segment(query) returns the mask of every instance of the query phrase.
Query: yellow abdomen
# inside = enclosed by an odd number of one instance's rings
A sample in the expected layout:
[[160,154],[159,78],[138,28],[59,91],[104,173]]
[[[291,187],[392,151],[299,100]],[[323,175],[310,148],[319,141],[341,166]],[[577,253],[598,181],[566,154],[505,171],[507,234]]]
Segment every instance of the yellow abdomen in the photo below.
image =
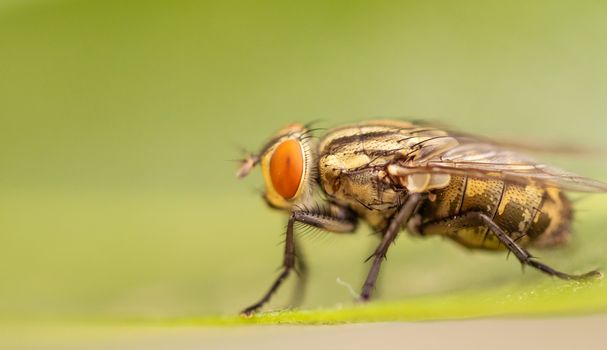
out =
[[557,188],[542,188],[532,185],[522,185],[496,180],[488,180],[461,176],[453,177],[450,185],[435,192],[436,197],[431,198],[422,210],[422,233],[426,235],[438,234],[447,236],[465,246],[472,248],[497,249],[505,248],[486,226],[464,226],[451,224],[455,218],[472,211],[482,212],[488,216],[521,246],[549,246],[563,243],[568,236],[571,219],[570,204],[566,197]]

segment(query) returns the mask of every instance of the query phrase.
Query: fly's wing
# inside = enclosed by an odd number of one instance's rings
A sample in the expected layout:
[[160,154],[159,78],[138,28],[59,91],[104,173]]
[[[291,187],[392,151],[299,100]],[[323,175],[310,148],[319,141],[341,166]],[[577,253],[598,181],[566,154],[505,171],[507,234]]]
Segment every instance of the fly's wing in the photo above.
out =
[[438,154],[432,152],[431,157],[412,157],[395,160],[388,168],[391,175],[401,177],[408,176],[412,174],[444,174],[468,176],[478,178],[496,179],[518,183],[523,185],[531,183],[546,187],[557,187],[568,191],[583,192],[607,192],[607,184],[599,181],[583,177],[563,170],[538,163],[531,158],[495,144],[476,141],[468,136],[461,138],[451,135],[453,139],[458,141],[456,146],[452,141],[451,147]]
[[438,122],[421,120],[416,122],[416,124],[431,129],[436,129],[445,130],[451,136],[457,139],[462,143],[477,143],[488,144],[503,148],[522,152],[537,153],[560,154],[570,156],[596,156],[601,153],[601,150],[593,147],[584,146],[573,143],[563,143],[562,140],[557,143],[553,142],[535,142],[527,140],[523,141],[505,138],[490,138],[460,131],[454,129],[449,125]]

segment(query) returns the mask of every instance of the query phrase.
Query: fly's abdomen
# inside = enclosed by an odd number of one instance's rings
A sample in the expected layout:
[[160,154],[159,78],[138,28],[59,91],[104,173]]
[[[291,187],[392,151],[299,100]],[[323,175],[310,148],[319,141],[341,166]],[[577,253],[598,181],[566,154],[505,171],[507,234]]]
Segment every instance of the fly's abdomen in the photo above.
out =
[[504,189],[504,182],[497,180],[490,180],[478,179],[462,176],[453,176],[448,186],[435,192],[435,197],[431,198],[424,207],[423,214],[425,221],[432,221],[448,219],[472,211],[478,211],[492,216],[497,209]]
[[423,219],[422,232],[427,235],[436,234],[448,236],[459,243],[471,248],[497,249],[505,248],[487,226],[470,223],[461,222],[461,216],[469,212],[481,212],[488,216],[514,240],[522,246],[530,245],[547,246],[562,242],[567,236],[571,216],[567,199],[556,189],[544,189],[531,185],[526,186],[497,180],[478,179],[464,176],[453,178],[450,185],[436,192],[436,197],[426,203],[422,211]]
[[527,233],[531,240],[532,245],[538,247],[548,247],[560,245],[566,243],[570,236],[570,231],[573,214],[570,201],[563,192],[555,188],[550,188],[545,191],[542,204],[537,212]]

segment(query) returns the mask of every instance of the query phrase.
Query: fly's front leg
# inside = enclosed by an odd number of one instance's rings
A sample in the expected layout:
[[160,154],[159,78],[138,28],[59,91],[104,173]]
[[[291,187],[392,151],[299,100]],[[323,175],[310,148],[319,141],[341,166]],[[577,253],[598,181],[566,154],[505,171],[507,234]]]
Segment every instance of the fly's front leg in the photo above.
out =
[[287,226],[284,255],[281,273],[276,279],[269,289],[260,300],[242,311],[242,315],[250,315],[266,304],[295,267],[296,257],[296,252],[294,234],[294,224],[298,222],[336,233],[346,233],[353,232],[356,228],[357,222],[355,216],[350,214],[347,210],[339,208],[331,208],[334,209],[331,214],[306,211],[296,211],[291,213]]
[[308,277],[308,267],[303,253],[300,245],[299,245],[297,240],[295,240],[295,252],[296,260],[294,270],[296,273],[298,278],[294,293],[291,300],[291,305],[295,306],[299,306],[303,301],[305,294],[305,288],[307,283]]
[[389,247],[393,242],[404,223],[408,222],[415,212],[420,202],[421,195],[417,193],[409,195],[409,196],[403,205],[391,220],[381,242],[369,259],[373,258],[373,263],[362,289],[360,297],[361,300],[365,301],[370,298],[376,283],[381,265],[386,256],[387,251]]

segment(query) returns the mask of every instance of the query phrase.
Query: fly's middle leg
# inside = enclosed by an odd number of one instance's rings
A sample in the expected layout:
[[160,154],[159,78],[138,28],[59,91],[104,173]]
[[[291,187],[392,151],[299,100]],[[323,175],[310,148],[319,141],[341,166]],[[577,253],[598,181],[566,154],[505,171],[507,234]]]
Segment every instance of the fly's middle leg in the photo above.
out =
[[360,298],[362,301],[366,301],[370,298],[376,283],[381,265],[386,256],[387,251],[389,247],[393,242],[404,223],[408,222],[415,212],[420,202],[421,196],[418,194],[411,194],[407,199],[404,204],[395,215],[390,222],[381,242],[369,259],[373,258],[373,263],[363,286]]

